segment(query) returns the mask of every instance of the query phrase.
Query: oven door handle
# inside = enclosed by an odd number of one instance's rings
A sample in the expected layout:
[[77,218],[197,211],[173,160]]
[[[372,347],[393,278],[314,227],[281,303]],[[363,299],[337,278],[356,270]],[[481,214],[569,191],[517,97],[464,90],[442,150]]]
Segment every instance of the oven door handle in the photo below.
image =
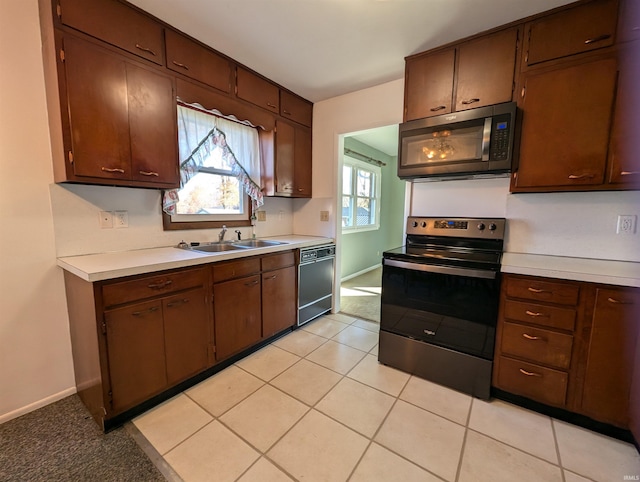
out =
[[429,265],[425,264],[400,261],[392,259],[383,259],[383,265],[416,271],[431,272],[457,276],[471,277],[475,278],[494,279],[496,278],[496,272],[485,270],[474,269],[453,267],[437,265]]

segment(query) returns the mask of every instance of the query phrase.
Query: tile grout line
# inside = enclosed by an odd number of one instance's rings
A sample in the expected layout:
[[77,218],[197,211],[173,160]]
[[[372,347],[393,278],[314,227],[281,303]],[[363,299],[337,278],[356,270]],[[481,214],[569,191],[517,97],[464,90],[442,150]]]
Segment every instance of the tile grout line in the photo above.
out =
[[554,444],[558,461],[558,466],[559,464],[562,480],[562,482],[566,482],[564,470],[562,463],[562,459],[560,451],[559,444],[554,421],[553,417],[549,417],[552,432],[554,441]]

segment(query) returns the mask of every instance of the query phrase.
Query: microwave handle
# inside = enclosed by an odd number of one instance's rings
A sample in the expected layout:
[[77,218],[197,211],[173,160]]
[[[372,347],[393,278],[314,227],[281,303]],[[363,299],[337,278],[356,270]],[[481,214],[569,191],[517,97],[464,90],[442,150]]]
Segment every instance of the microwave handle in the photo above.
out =
[[484,123],[483,135],[482,142],[482,161],[489,161],[490,143],[492,124],[492,117],[486,117]]

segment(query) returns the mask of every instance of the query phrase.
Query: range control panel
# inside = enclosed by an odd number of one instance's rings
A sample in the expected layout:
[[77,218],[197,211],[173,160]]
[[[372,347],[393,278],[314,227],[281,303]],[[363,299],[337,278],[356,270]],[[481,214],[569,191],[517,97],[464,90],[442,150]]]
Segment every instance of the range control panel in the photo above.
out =
[[416,235],[442,236],[472,238],[495,239],[504,239],[504,235],[506,223],[506,219],[502,218],[444,218],[422,217],[409,217],[407,220],[407,234]]

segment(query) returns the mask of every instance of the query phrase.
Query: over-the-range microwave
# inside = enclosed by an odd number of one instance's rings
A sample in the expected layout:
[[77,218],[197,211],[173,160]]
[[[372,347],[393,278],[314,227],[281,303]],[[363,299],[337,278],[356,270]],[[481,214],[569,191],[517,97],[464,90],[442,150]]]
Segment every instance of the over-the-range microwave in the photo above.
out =
[[512,166],[517,111],[515,102],[511,102],[415,120],[400,124],[399,136],[398,175],[402,179],[429,180],[438,180],[456,178],[489,177],[509,173]]

